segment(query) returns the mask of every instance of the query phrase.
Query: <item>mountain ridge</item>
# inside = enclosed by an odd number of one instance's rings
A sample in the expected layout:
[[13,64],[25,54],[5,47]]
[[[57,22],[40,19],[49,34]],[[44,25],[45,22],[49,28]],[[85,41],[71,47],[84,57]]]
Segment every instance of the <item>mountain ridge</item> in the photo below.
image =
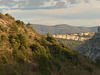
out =
[[97,32],[97,30],[98,26],[88,27],[72,26],[71,26],[67,24],[61,24],[53,26],[49,26],[36,24],[32,24],[32,25],[36,32],[40,33],[41,34],[48,34],[46,33],[55,34],[68,33],[79,33],[83,32],[81,33],[86,32]]

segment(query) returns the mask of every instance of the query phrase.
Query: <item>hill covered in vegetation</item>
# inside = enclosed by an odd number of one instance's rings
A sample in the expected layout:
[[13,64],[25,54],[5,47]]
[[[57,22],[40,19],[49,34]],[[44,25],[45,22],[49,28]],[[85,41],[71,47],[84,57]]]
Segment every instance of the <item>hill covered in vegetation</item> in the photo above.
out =
[[72,26],[65,24],[61,24],[53,26],[40,25],[36,24],[32,24],[33,27],[36,31],[37,32],[41,34],[48,34],[46,33],[55,34],[68,33],[77,33],[90,32],[97,32],[97,30],[98,26],[92,27],[82,27]]
[[0,22],[0,75],[95,75],[93,74],[98,75],[100,74],[100,70],[98,66],[97,68],[97,63],[88,58],[88,57],[80,55],[80,54],[70,49],[65,45],[61,43],[60,43],[54,38],[49,34],[46,35],[48,36],[42,35],[41,35],[35,32],[30,23],[29,23],[25,26],[24,22],[19,20],[15,21],[13,17],[8,14],[5,15],[1,14],[0,15],[1,16],[0,19],[1,19]]
[[85,43],[85,41],[81,41],[73,40],[63,39],[57,38],[58,42],[63,43],[69,47],[70,49],[75,50],[76,47],[84,43]]

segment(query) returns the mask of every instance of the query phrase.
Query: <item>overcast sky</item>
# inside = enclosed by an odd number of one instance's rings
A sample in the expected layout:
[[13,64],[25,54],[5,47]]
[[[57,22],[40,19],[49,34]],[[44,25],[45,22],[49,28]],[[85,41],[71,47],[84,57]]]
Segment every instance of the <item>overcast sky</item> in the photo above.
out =
[[29,22],[35,24],[41,24],[50,25],[63,24],[67,24],[75,26],[96,26],[100,25],[100,0],[0,0],[0,11],[5,14],[6,13],[8,13],[15,17],[17,19],[23,20],[25,23]]

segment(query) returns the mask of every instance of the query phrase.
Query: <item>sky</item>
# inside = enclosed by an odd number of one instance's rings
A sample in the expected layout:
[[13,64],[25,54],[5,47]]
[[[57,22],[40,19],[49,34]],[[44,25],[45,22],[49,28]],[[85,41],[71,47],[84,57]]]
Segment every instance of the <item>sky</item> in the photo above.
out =
[[26,23],[30,22],[32,24],[36,24],[51,25],[49,26],[60,24],[66,24],[74,26],[96,26],[100,25],[100,0],[0,0],[0,12],[5,13],[3,14],[7,13],[11,14],[16,20],[19,19],[25,22]]

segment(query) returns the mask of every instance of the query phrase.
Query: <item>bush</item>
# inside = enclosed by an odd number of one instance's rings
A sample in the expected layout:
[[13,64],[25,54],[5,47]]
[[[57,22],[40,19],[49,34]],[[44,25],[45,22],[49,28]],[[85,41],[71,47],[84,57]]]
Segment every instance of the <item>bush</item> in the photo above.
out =
[[49,59],[49,57],[44,47],[42,46],[38,43],[36,44],[31,45],[30,49],[31,48],[33,52],[33,54],[38,63],[38,68],[42,75],[51,75],[50,67],[51,69],[50,65],[51,61],[51,59]]
[[93,68],[92,67],[88,67],[85,69],[91,73],[93,72]]
[[2,60],[5,65],[7,63],[7,59],[6,56],[2,55]]
[[15,60],[19,63],[24,63],[25,61],[25,55],[24,57],[23,52],[17,50],[13,50],[13,54],[12,52],[13,56],[14,60]]
[[28,28],[35,32],[35,31],[30,23],[29,23],[25,26]]
[[15,71],[14,73],[13,71],[11,75],[17,75],[19,74]]
[[17,34],[19,30],[18,31],[18,27],[16,23],[13,23],[10,29],[11,33],[16,33]]
[[51,42],[52,43],[56,43],[57,41],[54,37],[50,36],[47,36],[47,41]]
[[5,16],[7,16],[9,18],[14,20],[14,16],[13,18],[10,14],[6,13]]
[[24,25],[25,25],[23,21],[18,20],[16,21],[17,25],[18,25],[22,27],[24,27]]
[[6,34],[2,34],[4,35],[1,35],[1,40],[5,41],[9,39],[7,35]]
[[5,30],[6,32],[6,28],[4,28],[1,24],[0,26],[0,30],[4,32]]
[[28,47],[28,42],[26,38],[24,38],[26,37],[21,34],[18,34],[14,36],[12,34],[9,38],[9,40],[13,47],[13,49],[15,44],[18,49],[19,50],[27,49]]

